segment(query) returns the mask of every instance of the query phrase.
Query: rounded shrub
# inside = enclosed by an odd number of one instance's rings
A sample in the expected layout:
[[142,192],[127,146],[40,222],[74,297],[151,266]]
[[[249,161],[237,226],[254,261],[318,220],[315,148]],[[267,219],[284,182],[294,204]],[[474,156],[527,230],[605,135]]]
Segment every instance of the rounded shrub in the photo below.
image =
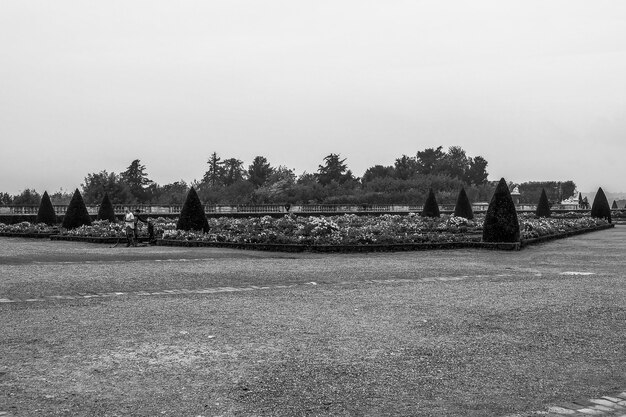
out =
[[91,225],[91,219],[84,202],[83,198],[78,189],[76,189],[70,202],[63,220],[62,227],[68,229],[73,229],[85,225]]
[[537,217],[551,217],[551,211],[550,206],[545,189],[542,189],[541,195],[537,206],[536,213],[535,213]]
[[473,219],[474,217],[472,207],[464,188],[461,189],[458,195],[455,207],[454,216],[458,217],[462,217],[468,219]]
[[520,228],[517,213],[508,187],[506,181],[502,177],[496,188],[489,205],[485,217],[483,228],[483,242],[516,242],[520,241]]
[[422,214],[423,217],[440,217],[440,213],[438,205],[432,187],[429,191],[428,196],[424,204]]
[[116,218],[114,208],[107,193],[105,193],[99,208],[97,216],[97,220],[107,220],[112,223],[116,221]]
[[591,217],[600,218],[604,218],[611,224],[611,212],[607,198],[601,187],[597,190],[591,209]]
[[204,209],[194,188],[191,187],[182,208],[180,216],[177,223],[177,229],[190,231],[192,230],[208,232],[209,228],[208,222],[205,214]]
[[48,194],[45,190],[40,203],[36,220],[37,223],[44,223],[48,225],[52,226],[57,224],[57,217],[55,211]]

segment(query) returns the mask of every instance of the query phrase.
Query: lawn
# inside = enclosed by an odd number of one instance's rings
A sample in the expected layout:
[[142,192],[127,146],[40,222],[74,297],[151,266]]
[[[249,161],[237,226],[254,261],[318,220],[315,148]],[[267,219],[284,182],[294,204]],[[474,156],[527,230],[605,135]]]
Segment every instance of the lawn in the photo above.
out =
[[[148,416],[333,415],[501,416],[544,409],[552,403],[601,396],[626,387],[625,345],[626,295],[625,273],[626,227],[616,228],[530,247],[520,252],[473,250],[356,254],[285,254],[201,248],[114,248],[93,244],[0,238],[0,298],[16,301],[0,303],[0,410],[13,415],[144,415]],[[217,292],[201,291],[226,287],[241,289]],[[73,299],[53,300],[54,295],[69,295]],[[84,299],[80,297],[104,293],[108,296]],[[165,290],[183,290],[188,293],[166,294]]]

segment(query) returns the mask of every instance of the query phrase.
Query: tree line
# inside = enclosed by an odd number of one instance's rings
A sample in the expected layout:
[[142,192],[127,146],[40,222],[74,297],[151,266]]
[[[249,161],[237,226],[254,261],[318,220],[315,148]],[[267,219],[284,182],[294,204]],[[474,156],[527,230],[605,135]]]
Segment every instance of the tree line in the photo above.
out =
[[[105,170],[87,174],[81,186],[85,204],[99,204],[106,193],[113,204],[182,204],[189,189],[193,186],[203,204],[287,204],[316,203],[339,204],[422,204],[431,188],[436,191],[438,200],[443,204],[453,204],[460,189],[464,187],[471,201],[488,201],[498,183],[488,181],[487,160],[481,156],[471,157],[459,146],[453,146],[445,150],[440,146],[419,151],[413,156],[403,155],[395,160],[392,166],[375,165],[367,169],[361,177],[356,177],[340,154],[331,153],[322,160],[316,172],[296,174],[294,170],[282,165],[273,165],[263,156],[257,156],[246,166],[242,160],[233,157],[223,158],[214,151],[207,159],[207,168],[202,178],[188,183],[182,180],[160,186],[150,179],[145,165],[137,158],[121,173],[109,172]],[[35,190],[27,189],[17,196],[0,193],[0,204],[38,205],[41,197]],[[67,204],[71,198],[71,193],[60,191],[49,195],[53,204]],[[529,202],[535,202],[536,185],[540,182],[520,184],[520,191],[528,195]],[[554,188],[555,192],[567,197],[576,190],[573,181],[560,182],[561,188]]]

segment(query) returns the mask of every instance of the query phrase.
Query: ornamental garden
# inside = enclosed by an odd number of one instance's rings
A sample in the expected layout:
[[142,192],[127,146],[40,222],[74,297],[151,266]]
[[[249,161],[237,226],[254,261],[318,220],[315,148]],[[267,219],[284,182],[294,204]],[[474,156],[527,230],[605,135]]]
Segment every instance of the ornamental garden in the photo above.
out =
[[[468,247],[478,247],[494,249],[518,249],[532,243],[613,227],[611,209],[603,190],[599,189],[589,212],[552,213],[544,189],[533,213],[518,213],[505,180],[501,178],[485,214],[475,214],[464,188],[459,191],[453,214],[441,214],[434,190],[430,189],[421,213],[369,215],[306,216],[290,214],[277,218],[269,216],[240,218],[225,217],[207,218],[202,203],[193,187],[189,192],[177,221],[160,217],[146,219],[149,224],[141,228],[139,237],[150,244],[184,246],[214,246],[283,251],[358,251],[381,250],[411,250]],[[54,240],[82,240],[91,242],[112,243],[125,239],[124,223],[117,220],[107,193],[101,202],[96,220],[92,222],[80,192],[76,190],[61,223],[57,218],[47,192],[43,195],[35,223],[24,222],[13,225],[0,224],[0,235],[47,238]]]

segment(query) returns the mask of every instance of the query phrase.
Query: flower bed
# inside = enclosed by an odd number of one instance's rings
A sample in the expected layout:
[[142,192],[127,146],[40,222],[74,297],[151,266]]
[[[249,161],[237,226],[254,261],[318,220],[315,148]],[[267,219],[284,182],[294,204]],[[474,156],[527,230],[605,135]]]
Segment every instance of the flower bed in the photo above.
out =
[[39,223],[35,224],[28,222],[20,222],[20,223],[8,225],[6,224],[0,223],[0,236],[15,237],[43,238],[47,238],[52,235],[58,232],[58,227],[49,226],[44,223]]
[[[482,231],[484,216],[478,216],[473,220],[443,214],[440,218],[425,218],[414,214],[404,215],[359,216],[352,214],[332,216],[296,216],[291,214],[278,218],[268,216],[243,218],[223,217],[208,219],[210,229],[208,233],[176,230],[175,222],[161,217],[148,219],[154,227],[155,237],[164,245],[229,247],[285,251],[313,250],[318,251],[345,251],[412,250],[469,247],[515,249],[536,242],[612,226],[606,220],[582,216],[575,218],[563,217],[537,218],[532,214],[519,214],[521,242],[509,244],[492,244],[482,242]],[[63,230],[53,239],[110,243],[125,238],[124,224],[105,221],[96,221],[91,225],[69,230]],[[0,234],[4,232],[21,233],[40,233],[42,238],[54,234],[54,228],[41,224],[37,226],[24,222],[17,225],[0,225]],[[148,239],[147,226],[139,229],[139,238],[144,241]]]
[[567,234],[577,230],[594,229],[608,224],[607,220],[589,217],[589,215],[576,218],[560,218],[556,217],[546,218],[537,218],[531,214],[523,214],[519,216],[520,224],[521,240],[535,239],[544,236],[562,234]]
[[350,214],[338,216],[302,216],[286,215],[280,218],[265,217],[240,219],[224,217],[209,219],[210,232],[206,233],[175,230],[166,230],[161,237],[166,240],[175,240],[213,242],[227,242],[241,244],[288,244],[311,245],[357,245],[433,243],[468,241],[479,241],[482,233],[482,221],[473,221],[458,217],[446,216],[437,219],[425,218],[414,215],[359,216]]

